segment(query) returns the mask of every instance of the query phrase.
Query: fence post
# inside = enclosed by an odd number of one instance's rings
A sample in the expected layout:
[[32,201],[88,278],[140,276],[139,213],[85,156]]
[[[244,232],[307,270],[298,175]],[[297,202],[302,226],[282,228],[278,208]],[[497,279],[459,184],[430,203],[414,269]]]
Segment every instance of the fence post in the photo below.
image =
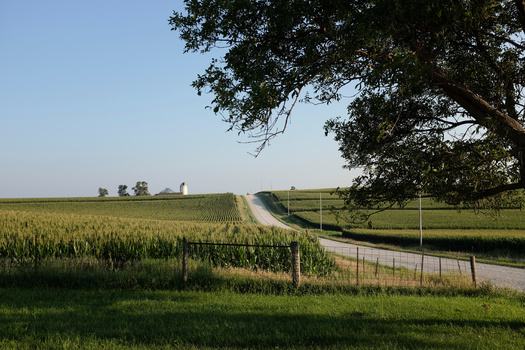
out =
[[393,277],[395,277],[395,258],[393,258]]
[[459,272],[460,278],[461,280],[462,274],[461,267],[460,265],[459,258],[458,254],[456,254],[456,258]]
[[186,282],[187,280],[187,256],[188,244],[187,239],[188,238],[184,237],[182,243],[183,256],[182,263],[182,269],[183,281]]
[[441,257],[439,257],[439,273],[440,283],[442,283],[442,270]]
[[377,256],[376,265],[375,272],[375,276],[377,279],[378,273],[379,257],[378,258]]
[[359,285],[359,247],[357,247],[356,250],[356,283],[358,287]]
[[292,257],[292,277],[294,286],[297,287],[300,285],[300,246],[299,242],[291,242],[290,249],[291,247]]
[[474,287],[477,287],[477,276],[476,269],[475,256],[471,256],[470,259],[471,268],[472,278],[474,285]]

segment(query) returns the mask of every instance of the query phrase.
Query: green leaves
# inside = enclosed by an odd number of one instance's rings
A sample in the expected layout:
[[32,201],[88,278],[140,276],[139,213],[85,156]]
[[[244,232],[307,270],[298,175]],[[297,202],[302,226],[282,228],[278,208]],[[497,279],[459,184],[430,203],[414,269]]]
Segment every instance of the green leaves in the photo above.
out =
[[333,133],[348,168],[365,169],[363,175],[356,178],[348,194],[361,205],[371,208],[384,203],[401,204],[421,190],[452,204],[467,203],[476,207],[492,207],[504,202],[508,192],[525,188],[525,116],[521,106],[525,105],[525,20],[518,14],[525,13],[525,5],[518,1],[458,0],[302,1],[243,1],[223,0],[187,1],[186,14],[175,14],[169,21],[186,42],[186,51],[208,51],[217,46],[227,49],[222,59],[213,61],[204,75],[200,75],[194,85],[199,93],[206,91],[215,95],[212,110],[230,124],[230,128],[254,137],[261,142],[258,153],[268,141],[285,130],[296,101],[301,99],[301,91],[311,92],[303,98],[307,102],[328,104],[341,101],[341,90],[351,84],[358,87],[356,97],[349,103],[347,120],[329,120],[324,128],[327,133]]

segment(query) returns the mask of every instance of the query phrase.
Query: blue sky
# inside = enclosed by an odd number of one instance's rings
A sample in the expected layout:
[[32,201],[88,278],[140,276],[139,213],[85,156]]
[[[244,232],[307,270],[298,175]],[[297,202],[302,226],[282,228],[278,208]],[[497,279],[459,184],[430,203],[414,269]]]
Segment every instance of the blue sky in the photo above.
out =
[[0,198],[97,196],[99,186],[108,189],[110,196],[117,196],[118,185],[125,184],[131,189],[137,181],[148,181],[150,193],[157,193],[167,187],[177,190],[181,182],[187,182],[190,193],[252,193],[262,190],[284,190],[294,186],[299,189],[335,187],[349,185],[354,174],[342,168],[344,161],[332,136],[324,137],[323,125],[327,118],[346,115],[346,103],[323,106],[298,105],[292,116],[292,122],[284,135],[278,137],[256,158],[250,155],[257,145],[243,143],[250,139],[235,132],[226,132],[228,125],[206,107],[213,97],[208,95],[198,96],[190,84],[208,65],[211,58],[223,55],[224,51],[217,50],[206,56],[194,53],[183,54],[183,43],[176,32],[170,30],[168,19],[173,10],[183,11],[182,1],[3,1],[0,5]]

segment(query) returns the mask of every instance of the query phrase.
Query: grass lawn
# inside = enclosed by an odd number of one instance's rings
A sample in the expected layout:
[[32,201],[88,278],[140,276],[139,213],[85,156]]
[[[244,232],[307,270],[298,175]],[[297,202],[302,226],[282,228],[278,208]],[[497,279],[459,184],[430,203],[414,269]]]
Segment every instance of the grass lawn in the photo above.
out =
[[299,296],[194,292],[184,291],[104,290],[65,290],[64,289],[0,289],[0,349],[219,349],[271,348],[326,349],[359,348],[364,349],[406,349],[423,348],[446,349],[525,349],[525,300],[523,296],[502,294],[476,297],[384,294],[368,295],[329,294]]

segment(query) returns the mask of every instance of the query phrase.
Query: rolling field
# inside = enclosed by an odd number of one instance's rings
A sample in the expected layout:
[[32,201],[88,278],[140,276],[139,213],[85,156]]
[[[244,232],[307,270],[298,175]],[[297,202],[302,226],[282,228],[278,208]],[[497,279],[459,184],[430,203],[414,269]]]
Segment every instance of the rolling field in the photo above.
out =
[[9,210],[29,212],[54,213],[119,217],[120,218],[127,218],[200,222],[240,223],[242,219],[233,194],[225,194],[176,196],[171,197],[161,196],[128,197],[90,198],[61,198],[39,199],[0,199],[0,210]]
[[[320,223],[320,213],[321,209],[323,224],[336,226],[343,229],[360,228],[393,229],[419,229],[419,209],[418,200],[411,201],[403,208],[395,207],[373,215],[368,222],[360,224],[351,223],[348,217],[342,209],[344,205],[343,200],[333,193],[334,189],[325,189],[314,191],[310,190],[278,191],[271,192],[272,196],[285,213],[290,209],[290,213],[316,225]],[[497,216],[492,216],[465,210],[459,211],[445,204],[436,202],[429,198],[422,198],[423,228],[428,229],[487,229],[516,230],[525,229],[525,213],[519,209],[505,209]]]
[[[147,198],[115,199],[92,199],[0,200],[0,348],[5,349],[236,349],[259,348],[304,349],[336,349],[347,348],[380,349],[432,348],[439,349],[522,349],[525,343],[524,303],[523,294],[481,288],[451,289],[377,287],[365,288],[350,286],[342,290],[321,284],[303,284],[299,290],[292,288],[289,279],[280,280],[263,273],[259,269],[286,271],[289,267],[289,253],[284,256],[277,250],[238,247],[226,248],[194,247],[190,254],[193,268],[188,286],[182,286],[180,276],[181,236],[193,241],[234,242],[244,244],[289,244],[293,239],[301,242],[301,262],[304,272],[316,275],[329,274],[335,263],[326,256],[313,235],[245,223],[237,200],[230,194],[166,199]],[[248,277],[232,274],[231,267],[240,267],[255,271]],[[39,269],[33,269],[35,250]]]
[[[333,265],[332,260],[328,258],[314,236],[286,230],[243,223],[239,207],[233,194],[190,196],[168,198],[164,197],[149,197],[145,199],[85,199],[25,200],[0,200],[0,260],[16,265],[33,264],[36,256],[42,266],[46,261],[61,259],[94,260],[100,265],[110,265],[114,267],[122,267],[127,264],[150,259],[174,259],[180,261],[182,257],[182,240],[185,236],[190,242],[230,243],[246,245],[280,245],[289,246],[292,241],[299,241],[305,260],[303,268],[306,273],[328,273]],[[193,259],[207,262],[215,266],[228,266],[277,271],[289,271],[291,267],[290,253],[285,249],[252,248],[205,245],[190,245],[188,254]]]
[[[519,209],[504,209],[496,216],[487,215],[466,210],[459,211],[445,204],[436,202],[429,198],[422,198],[422,223],[425,249],[432,250],[489,254],[496,257],[501,256],[522,260],[525,256],[525,213]],[[323,230],[341,231],[343,236],[359,241],[392,244],[410,248],[419,246],[419,207],[418,200],[411,201],[405,208],[392,208],[371,216],[368,222],[357,224],[350,221],[347,214],[342,210],[343,202],[337,195],[332,193],[334,189],[312,190],[276,191],[262,194],[274,200],[280,209],[282,216],[287,215],[289,208],[291,217],[314,228],[320,228],[322,223]]]

